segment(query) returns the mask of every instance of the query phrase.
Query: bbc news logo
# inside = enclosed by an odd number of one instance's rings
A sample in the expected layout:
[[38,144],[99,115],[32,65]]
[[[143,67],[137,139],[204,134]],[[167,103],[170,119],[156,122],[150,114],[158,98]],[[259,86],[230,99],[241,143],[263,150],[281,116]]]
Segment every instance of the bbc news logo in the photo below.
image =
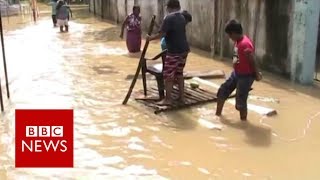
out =
[[73,167],[73,110],[16,110],[16,153],[15,166],[18,167]]
[[[66,152],[67,150],[67,140],[56,140],[58,141],[50,140],[32,140],[32,139],[28,141],[22,140],[22,152],[28,151],[33,152],[48,152],[52,150],[55,152],[59,151],[62,152]],[[49,137],[47,138],[54,137],[63,137],[63,126],[27,126],[26,129],[26,137]]]

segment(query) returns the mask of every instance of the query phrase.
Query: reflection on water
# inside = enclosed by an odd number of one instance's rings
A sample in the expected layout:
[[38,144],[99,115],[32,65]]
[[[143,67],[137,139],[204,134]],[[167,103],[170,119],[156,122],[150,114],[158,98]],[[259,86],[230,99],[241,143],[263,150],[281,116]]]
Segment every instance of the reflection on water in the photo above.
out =
[[[320,134],[320,118],[318,113],[319,99],[297,92],[290,85],[277,80],[272,80],[273,83],[256,83],[253,92],[256,96],[251,98],[250,102],[278,109],[279,115],[271,118],[262,117],[250,111],[249,122],[243,123],[238,120],[238,114],[231,105],[226,105],[223,118],[219,121],[214,120],[214,104],[196,107],[187,110],[156,116],[142,106],[130,100],[128,107],[120,105],[130,83],[126,78],[128,74],[134,74],[138,55],[127,55],[125,43],[118,38],[119,28],[91,17],[70,22],[70,34],[59,33],[57,29],[52,28],[49,16],[41,19],[37,24],[25,23],[26,19],[12,18],[9,24],[4,24],[7,31],[5,35],[9,75],[12,98],[5,101],[6,113],[1,115],[0,130],[0,179],[136,179],[214,179],[316,179],[320,177],[318,169],[320,160],[320,144],[318,138]],[[14,108],[73,108],[75,112],[75,169],[14,169]],[[202,53],[191,53],[186,68],[194,70],[222,69],[231,72],[227,65],[210,60]],[[159,44],[151,43],[148,53],[148,57],[156,54],[160,51]],[[308,94],[312,94],[314,90],[307,89]]]

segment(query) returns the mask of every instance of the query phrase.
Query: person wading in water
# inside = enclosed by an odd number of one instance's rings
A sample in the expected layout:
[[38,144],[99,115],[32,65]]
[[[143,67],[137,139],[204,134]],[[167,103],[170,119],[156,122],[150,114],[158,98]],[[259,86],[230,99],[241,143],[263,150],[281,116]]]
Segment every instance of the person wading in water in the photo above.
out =
[[127,48],[130,53],[136,53],[141,51],[141,41],[142,37],[141,32],[142,34],[141,28],[141,24],[140,7],[138,6],[134,6],[133,9],[133,13],[128,16],[127,17],[123,23],[122,26],[121,31],[120,38],[123,38],[124,33],[124,29],[126,26],[127,30],[127,34],[126,41]]

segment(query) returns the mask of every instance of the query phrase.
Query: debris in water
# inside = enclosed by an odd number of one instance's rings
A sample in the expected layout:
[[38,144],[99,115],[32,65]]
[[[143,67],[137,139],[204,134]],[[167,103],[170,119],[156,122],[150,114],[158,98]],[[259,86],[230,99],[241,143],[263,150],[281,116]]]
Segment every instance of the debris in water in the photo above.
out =
[[214,123],[204,119],[199,119],[198,121],[200,125],[209,129],[222,130],[222,125],[220,124]]
[[210,173],[207,169],[203,168],[198,168],[199,171],[205,174],[209,175]]

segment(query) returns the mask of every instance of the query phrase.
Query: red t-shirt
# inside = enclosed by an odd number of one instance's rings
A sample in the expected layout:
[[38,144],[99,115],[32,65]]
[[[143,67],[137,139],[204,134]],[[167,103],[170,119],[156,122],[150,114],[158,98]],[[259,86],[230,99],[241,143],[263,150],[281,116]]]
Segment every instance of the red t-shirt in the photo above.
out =
[[252,42],[248,37],[244,35],[242,39],[238,40],[235,44],[234,51],[233,59],[234,69],[236,73],[236,74],[245,75],[253,74],[254,72],[254,70],[251,66],[248,59],[247,58],[246,53],[250,52],[253,53],[254,51],[254,47]]

